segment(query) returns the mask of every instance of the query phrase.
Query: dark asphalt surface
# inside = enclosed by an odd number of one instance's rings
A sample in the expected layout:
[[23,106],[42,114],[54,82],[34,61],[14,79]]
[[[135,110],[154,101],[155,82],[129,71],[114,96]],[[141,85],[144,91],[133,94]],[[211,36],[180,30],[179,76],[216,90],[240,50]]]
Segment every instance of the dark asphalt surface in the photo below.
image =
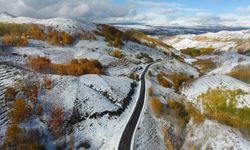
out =
[[142,72],[141,81],[141,87],[140,92],[136,106],[132,115],[131,116],[129,121],[126,126],[125,130],[124,130],[121,138],[119,143],[118,150],[130,150],[131,141],[133,136],[133,134],[136,129],[137,122],[139,121],[139,118],[142,112],[143,104],[144,106],[145,94],[145,75],[147,72],[149,68],[152,64],[149,64],[145,69],[143,73]]

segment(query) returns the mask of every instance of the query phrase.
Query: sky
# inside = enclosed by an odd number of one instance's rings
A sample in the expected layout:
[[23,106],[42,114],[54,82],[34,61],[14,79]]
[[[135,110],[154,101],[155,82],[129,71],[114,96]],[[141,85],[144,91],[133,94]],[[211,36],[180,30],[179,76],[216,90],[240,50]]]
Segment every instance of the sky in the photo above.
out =
[[0,0],[0,12],[7,12],[16,16],[22,16],[40,18],[63,17],[68,17],[97,22],[108,23],[141,23],[153,25],[158,25],[173,26],[177,25],[184,26],[190,26],[205,25],[209,26],[218,25],[241,26],[250,26],[250,0]]

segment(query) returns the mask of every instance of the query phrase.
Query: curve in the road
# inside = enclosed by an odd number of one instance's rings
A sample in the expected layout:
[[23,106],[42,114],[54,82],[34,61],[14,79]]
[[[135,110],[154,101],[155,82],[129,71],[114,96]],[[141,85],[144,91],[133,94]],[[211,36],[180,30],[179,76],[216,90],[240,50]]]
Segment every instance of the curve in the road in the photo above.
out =
[[119,143],[118,150],[130,150],[130,148],[132,140],[133,135],[136,130],[136,127],[140,117],[143,110],[143,108],[142,110],[144,104],[145,98],[145,76],[150,66],[154,64],[154,63],[147,65],[141,76],[141,85],[140,92],[135,109],[130,118],[129,121],[126,126],[125,130],[124,130],[121,138]]

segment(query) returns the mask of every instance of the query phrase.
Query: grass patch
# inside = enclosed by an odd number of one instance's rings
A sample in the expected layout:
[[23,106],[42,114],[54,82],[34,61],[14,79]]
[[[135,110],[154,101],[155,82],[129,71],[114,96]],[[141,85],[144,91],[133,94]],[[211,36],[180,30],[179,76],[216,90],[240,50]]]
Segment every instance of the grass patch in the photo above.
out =
[[50,59],[43,57],[38,57],[34,58],[29,58],[27,64],[28,67],[35,71],[45,73],[50,73],[54,74],[65,75],[80,76],[86,74],[97,74],[99,75],[104,73],[102,64],[97,60],[93,60],[83,59],[78,60],[74,59],[69,62],[66,64],[57,64],[51,63]]
[[250,84],[250,65],[246,65],[248,66],[239,66],[233,70],[229,73],[227,75],[231,76],[242,81]]
[[96,31],[96,34],[101,36],[105,37],[106,41],[107,41],[109,46],[112,46],[120,48],[124,45],[123,41],[130,41],[145,45],[145,46],[154,47],[154,48],[158,46],[160,47],[167,48],[167,49],[172,47],[164,43],[153,38],[149,37],[143,33],[136,30],[130,30],[124,31],[124,32],[119,30],[114,27],[107,25],[102,24],[98,26],[98,31]]
[[209,55],[214,53],[215,51],[215,49],[211,47],[206,47],[208,48],[198,48],[200,49],[196,48],[191,48],[181,49],[181,52],[184,54],[190,55],[191,57],[195,57],[203,55]]
[[159,116],[163,115],[164,111],[164,109],[163,105],[160,101],[158,97],[151,97],[150,102],[150,104],[151,108],[154,113],[156,117],[161,117]]
[[205,115],[210,118],[218,121],[219,122],[238,129],[243,132],[245,132],[250,133],[250,108],[246,107],[241,108],[237,108],[237,97],[238,97],[243,95],[247,93],[245,92],[240,89],[234,90],[230,90],[221,88],[218,88],[214,89],[210,89],[207,93],[201,94],[198,98],[198,99],[202,100],[204,109],[206,110]]
[[[176,90],[174,91],[179,91],[179,89],[183,83],[188,82],[191,80],[191,77],[188,76],[184,74],[179,73],[175,73],[167,74],[163,72],[160,72],[157,76],[157,78],[156,78],[160,85],[164,86],[162,87],[166,87],[168,88],[172,87]],[[167,80],[168,79],[170,80]]]
[[203,73],[207,72],[211,70],[216,67],[216,64],[211,60],[207,60],[209,59],[205,60],[199,59],[197,61],[193,62],[193,65],[196,67],[198,67],[200,72]]

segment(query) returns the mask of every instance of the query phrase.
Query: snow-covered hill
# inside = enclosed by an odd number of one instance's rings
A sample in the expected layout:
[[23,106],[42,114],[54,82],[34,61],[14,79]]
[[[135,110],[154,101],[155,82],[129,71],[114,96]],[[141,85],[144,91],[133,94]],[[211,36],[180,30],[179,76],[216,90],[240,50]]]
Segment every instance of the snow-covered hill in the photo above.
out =
[[172,46],[177,49],[194,48],[212,47],[219,51],[236,51],[238,50],[237,46],[241,45],[241,42],[245,41],[249,41],[250,37],[250,30],[243,30],[239,31],[222,31],[215,33],[209,33],[201,34],[197,35],[193,34],[179,35],[164,39],[164,42]]
[[82,31],[91,31],[96,29],[96,27],[94,23],[84,22],[85,21],[76,20],[69,18],[61,18],[63,17],[58,18],[42,19],[38,19],[26,17],[16,17],[11,15],[7,13],[1,13],[0,16],[0,22],[16,23],[23,24],[38,24],[43,25],[49,27],[53,27],[58,31],[64,31],[72,34],[75,33]]

